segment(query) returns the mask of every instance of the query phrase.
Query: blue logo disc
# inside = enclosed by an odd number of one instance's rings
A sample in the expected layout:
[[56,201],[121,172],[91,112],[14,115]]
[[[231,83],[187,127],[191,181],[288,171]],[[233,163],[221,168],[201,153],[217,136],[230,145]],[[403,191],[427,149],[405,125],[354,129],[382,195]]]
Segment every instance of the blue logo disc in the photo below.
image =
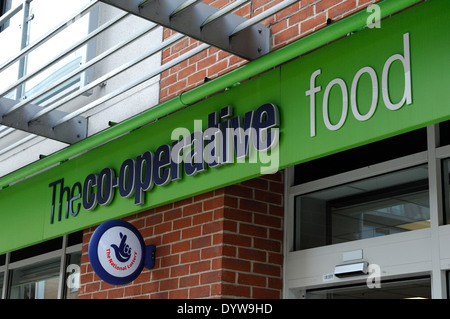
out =
[[110,220],[100,225],[94,232],[91,238],[88,251],[90,262],[96,274],[105,282],[115,285],[123,285],[131,282],[138,277],[144,267],[145,251],[145,243],[139,231],[131,224],[122,220]]

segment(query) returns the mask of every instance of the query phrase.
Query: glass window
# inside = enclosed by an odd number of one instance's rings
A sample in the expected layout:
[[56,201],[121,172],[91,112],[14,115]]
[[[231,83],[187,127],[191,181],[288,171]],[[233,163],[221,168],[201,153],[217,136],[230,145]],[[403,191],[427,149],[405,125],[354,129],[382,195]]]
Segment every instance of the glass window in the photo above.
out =
[[417,229],[428,228],[430,222],[428,184],[428,173],[427,164],[416,167],[367,179],[354,182],[296,197],[295,232],[295,239],[296,249],[304,249],[403,232]]
[[4,278],[4,273],[2,272],[0,272],[0,299],[2,298],[3,294]]
[[[6,43],[9,45],[2,45],[0,52],[0,64],[2,64],[21,50],[21,45],[22,31],[21,26],[23,18],[22,9],[17,12],[10,19],[6,19],[1,27],[0,38],[0,43]],[[0,90],[2,91],[8,87],[12,83],[18,79],[19,73],[19,62],[16,62],[6,69],[2,70],[0,77]],[[4,12],[3,17],[15,11],[11,11],[18,7],[23,1],[19,0],[6,0],[2,2]],[[15,97],[15,93],[14,91],[5,96],[14,99]]]
[[80,274],[81,256],[81,252],[77,252],[68,255],[67,262],[65,282],[65,299],[78,299],[78,291],[80,283]]
[[[94,40],[80,47],[44,70],[43,66],[76,43],[84,37],[97,26],[97,11],[93,10],[89,13],[79,17],[66,26],[66,28],[48,38],[18,61],[2,71],[0,78],[0,91],[6,90],[16,81],[26,75],[40,71],[15,90],[10,91],[5,97],[17,100],[22,97],[30,97],[76,69],[95,55],[94,49],[95,45]],[[38,39],[47,34],[58,25],[72,16],[91,1],[89,0],[36,0],[32,1],[14,0],[3,0],[0,4],[6,11],[4,15],[8,17],[0,30],[0,43],[9,43],[0,50],[0,64],[4,63],[17,54],[26,46],[36,43]],[[88,81],[87,77],[91,75],[92,69],[72,78],[33,102],[35,104],[40,104],[64,93],[78,88]],[[21,28],[25,14],[28,22],[26,29]]]
[[442,169],[443,173],[442,175],[443,181],[443,186],[445,202],[444,201],[445,216],[446,224],[450,224],[450,159],[447,159],[443,161]]
[[6,258],[6,254],[2,254],[4,255],[0,255],[0,299],[4,298],[3,297],[4,275],[4,272],[6,268],[5,266]]
[[10,259],[11,263],[40,255],[51,252],[62,248],[63,241],[62,237],[57,238],[27,247],[11,252]]
[[[11,7],[11,0],[0,0],[0,17],[4,15]],[[5,23],[2,23],[0,26],[0,32],[7,28],[9,25],[9,21],[5,21]]]
[[295,184],[300,184],[327,177],[341,173],[372,165],[378,163],[413,154],[427,150],[427,134],[426,127],[375,142],[330,155],[300,164],[295,166]]
[[10,292],[10,299],[57,299],[58,297],[59,276],[61,259],[58,257],[50,260],[39,262],[14,269],[11,273],[12,278]]
[[[68,18],[87,4],[90,0],[75,1],[71,0],[48,0],[44,1],[33,1],[30,5],[30,12],[34,18],[30,21],[29,36],[29,42],[33,43],[59,24],[64,19]],[[27,56],[27,73],[38,70],[46,63],[61,52],[67,49],[87,35],[89,32],[90,14],[86,14],[75,21],[59,33],[48,39],[45,43],[34,50]],[[25,86],[25,96],[31,96],[79,67],[79,66],[87,61],[87,55],[88,45],[84,45],[74,51],[44,71],[40,73],[28,81]],[[34,103],[39,104],[40,101],[44,101],[75,85],[78,87],[83,75],[79,75],[50,92]]]
[[[7,288],[5,294],[5,298],[16,299],[57,299],[61,298],[70,299],[77,299],[80,279],[81,253],[81,247],[83,235],[83,230],[67,235],[66,240],[62,237],[57,238],[18,250],[11,252],[7,263],[6,260],[6,255],[0,255],[0,300],[3,296],[2,295],[3,282],[5,273],[8,273]],[[65,254],[66,256],[65,269],[61,263]]]
[[357,285],[338,288],[327,288],[307,291],[306,295],[306,299],[431,299],[431,280],[428,278],[422,278],[420,279],[416,279],[401,281],[381,282],[381,288],[373,289],[368,288],[366,285]]
[[447,121],[446,121],[439,123],[439,131],[440,137],[439,135],[440,141],[440,146],[449,145],[450,143],[450,120],[449,120]]

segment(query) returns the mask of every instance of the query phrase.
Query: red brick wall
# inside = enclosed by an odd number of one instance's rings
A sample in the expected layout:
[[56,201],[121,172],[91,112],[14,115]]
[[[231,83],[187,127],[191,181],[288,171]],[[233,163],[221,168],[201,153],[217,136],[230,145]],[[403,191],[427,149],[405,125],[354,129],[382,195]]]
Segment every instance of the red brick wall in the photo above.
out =
[[268,175],[180,201],[143,213],[132,215],[125,219],[138,228],[147,244],[155,244],[157,247],[155,268],[151,270],[145,269],[138,278],[128,285],[114,286],[103,282],[93,271],[88,259],[88,244],[94,228],[84,231],[79,298],[87,299],[96,298],[106,299],[123,298],[224,298],[242,297],[249,298],[281,298],[282,281],[283,197],[283,176],[280,172],[273,175]]
[[[282,172],[274,175],[268,175],[191,198],[126,218],[141,231],[147,244],[155,244],[157,248],[156,267],[151,270],[146,270],[131,284],[118,287],[104,283],[94,274],[89,264],[87,253],[89,239],[94,229],[85,230],[82,260],[80,298],[219,298],[223,297],[280,298],[282,286],[283,191]],[[362,9],[378,0],[302,0],[262,22],[271,29],[273,51],[318,29],[326,26],[328,19],[337,20]],[[246,61],[212,47],[162,73],[161,78],[160,97],[161,103],[203,83],[206,77],[214,78],[243,65]],[[283,0],[254,0],[234,13],[249,18],[260,13]],[[199,45],[198,41],[187,38],[162,52],[163,64]],[[219,8],[232,0],[210,0],[204,2]],[[173,35],[173,31],[165,29],[164,38]]]
[[[379,0],[303,0],[262,21],[272,32],[272,49],[275,50],[314,31],[326,26],[328,18],[335,21],[364,8]],[[161,102],[172,98],[203,83],[205,78],[213,78],[230,71],[246,63],[247,61],[212,47],[166,71],[161,74],[160,98]],[[253,0],[234,13],[247,18],[255,16],[282,1],[283,0]],[[162,52],[162,63],[164,64],[197,46],[199,42],[190,38],[185,39]],[[233,1],[229,0],[211,0],[203,2],[219,8]],[[167,28],[164,33],[164,39],[175,33]]]

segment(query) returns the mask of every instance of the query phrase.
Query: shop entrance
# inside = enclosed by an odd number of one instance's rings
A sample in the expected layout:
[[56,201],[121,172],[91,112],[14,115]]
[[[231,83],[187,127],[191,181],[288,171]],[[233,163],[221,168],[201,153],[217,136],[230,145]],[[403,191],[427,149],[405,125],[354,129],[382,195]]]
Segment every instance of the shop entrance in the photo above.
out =
[[[449,176],[450,148],[444,136],[448,136],[448,124],[444,122],[303,163],[287,170],[286,249],[285,298],[330,299],[388,299],[421,298],[448,299],[448,280],[446,276],[450,268],[450,254],[447,248],[450,236],[449,214],[450,208]],[[381,288],[369,288],[366,283],[368,276],[381,279]]]
[[431,281],[429,277],[422,277],[405,280],[395,280],[386,282],[382,282],[380,288],[368,288],[366,284],[327,288],[307,290],[305,296],[306,299],[431,299]]

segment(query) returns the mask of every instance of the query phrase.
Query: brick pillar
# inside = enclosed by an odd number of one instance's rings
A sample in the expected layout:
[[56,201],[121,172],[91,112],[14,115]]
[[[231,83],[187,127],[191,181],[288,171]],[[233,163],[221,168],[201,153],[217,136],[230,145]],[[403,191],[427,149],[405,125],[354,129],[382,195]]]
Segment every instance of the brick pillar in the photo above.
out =
[[225,199],[223,237],[223,250],[222,265],[223,279],[221,297],[271,298],[281,298],[283,257],[282,253],[283,245],[283,188],[282,173],[267,175],[225,188]]
[[107,299],[124,298],[281,298],[282,279],[283,201],[283,176],[280,172],[273,175],[267,175],[180,201],[142,213],[130,216],[125,219],[138,228],[144,238],[146,244],[155,244],[157,248],[155,268],[150,270],[144,268],[140,276],[130,284],[122,286],[113,286],[102,281],[93,271],[88,259],[88,243],[95,228],[87,229],[84,234],[79,297],[84,299],[97,298]]

